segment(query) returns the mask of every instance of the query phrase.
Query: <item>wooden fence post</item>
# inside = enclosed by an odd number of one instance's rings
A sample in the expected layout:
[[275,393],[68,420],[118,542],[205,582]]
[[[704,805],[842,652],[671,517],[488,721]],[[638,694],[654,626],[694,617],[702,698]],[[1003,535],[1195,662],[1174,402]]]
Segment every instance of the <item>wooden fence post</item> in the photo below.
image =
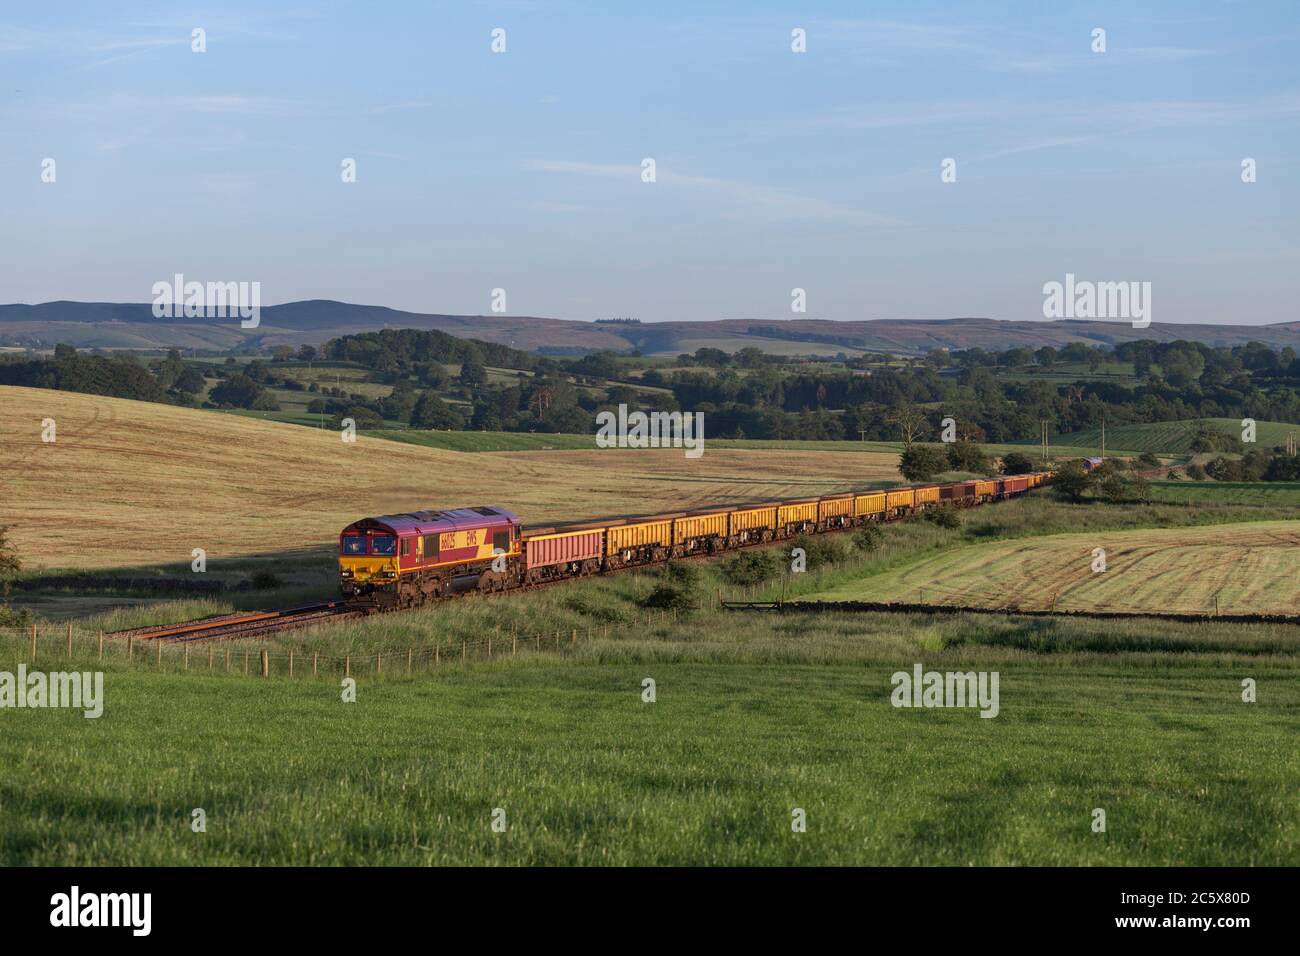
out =
[[467,641],[463,637],[462,642],[462,661],[463,665],[466,661],[467,649]]
[[487,636],[487,656],[490,661],[492,654],[492,632],[489,632]]
[[412,672],[413,653],[413,649],[408,646],[407,665],[406,670],[408,675]]
[[517,654],[517,625],[512,625],[511,631],[512,641],[512,657]]
[[269,655],[267,650],[263,649],[260,653],[261,671],[261,676],[265,677],[269,677]]
[[162,644],[161,640],[156,640],[156,656],[155,667],[159,668],[161,664]]
[[72,656],[72,625],[70,621],[67,624],[67,656],[70,660]]
[[350,677],[350,654],[345,657],[345,677]]
[[37,624],[33,622],[30,643],[30,660],[35,661],[36,659],[37,647]]
[[376,670],[376,674],[382,673],[382,652],[377,652]]
[[225,653],[225,669],[227,672],[230,670],[231,662],[231,651],[228,647]]
[[103,660],[103,646],[104,642],[102,629],[98,634],[98,655],[99,659]]
[[250,651],[245,652],[243,667],[243,673],[247,676],[249,672]]
[[576,645],[577,631],[576,629],[571,629],[571,646]]
[[435,642],[435,648],[434,661],[435,667],[440,666],[440,645]]
[[188,671],[188,662],[189,654],[188,641],[183,647],[183,670]]
[[214,651],[213,647],[209,644],[208,659],[208,667],[210,673],[213,669],[213,663]]
[[292,678],[294,670],[294,652],[293,648],[290,648],[288,658],[288,676]]
[[318,663],[318,652],[313,652],[312,663],[312,673],[314,677],[317,676],[318,671],[317,667]]

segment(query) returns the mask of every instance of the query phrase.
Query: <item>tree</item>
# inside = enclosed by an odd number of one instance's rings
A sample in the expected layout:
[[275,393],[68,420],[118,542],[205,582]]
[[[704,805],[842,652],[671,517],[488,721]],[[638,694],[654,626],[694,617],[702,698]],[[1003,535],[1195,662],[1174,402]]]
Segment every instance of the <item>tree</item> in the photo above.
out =
[[473,387],[487,385],[487,374],[486,369],[482,362],[471,359],[465,361],[462,366],[459,379],[461,384],[468,387]]
[[1094,483],[1095,479],[1091,473],[1085,471],[1080,463],[1071,461],[1065,463],[1058,468],[1052,480],[1052,487],[1058,496],[1073,503],[1081,502]]
[[22,564],[17,554],[16,548],[8,538],[9,526],[0,524],[0,581],[8,582],[11,577],[22,569]]
[[905,446],[910,446],[921,434],[928,424],[922,411],[909,401],[903,401],[898,404],[891,413],[888,419],[889,423],[897,426]]
[[947,452],[947,461],[949,470],[982,473],[988,471],[988,461],[983,451],[978,444],[970,441],[960,440],[948,445]]
[[416,401],[410,419],[411,427],[419,429],[440,429],[459,430],[464,427],[464,418],[460,412],[431,392],[425,391]]
[[304,344],[298,349],[297,357],[300,361],[311,362],[317,358],[317,351],[315,347],[308,344]]
[[219,407],[252,408],[265,390],[256,382],[242,373],[235,373],[212,389],[209,395],[209,402]]
[[928,481],[947,467],[947,456],[939,449],[931,446],[917,445],[909,445],[900,456],[899,471],[910,481]]
[[193,367],[187,366],[178,376],[173,386],[174,391],[191,395],[201,392],[205,383],[202,373]]
[[292,359],[294,355],[293,349],[289,346],[285,345],[281,345],[276,347],[273,351],[272,356],[272,361],[281,363],[286,362]]
[[19,612],[14,611],[7,603],[10,591],[10,579],[22,569],[22,563],[13,544],[8,538],[9,526],[0,525],[0,627],[17,626],[26,626],[32,621],[32,612],[26,608]]
[[1005,475],[1017,475],[1029,473],[1035,470],[1035,466],[1028,455],[1018,452],[1010,452],[1003,456],[1001,472]]

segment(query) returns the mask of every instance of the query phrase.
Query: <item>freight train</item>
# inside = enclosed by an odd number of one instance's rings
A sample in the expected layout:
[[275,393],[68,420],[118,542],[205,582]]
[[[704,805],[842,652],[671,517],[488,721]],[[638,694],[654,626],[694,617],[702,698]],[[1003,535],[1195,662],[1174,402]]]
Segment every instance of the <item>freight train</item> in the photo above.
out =
[[1050,471],[1023,475],[740,505],[729,505],[672,513],[525,529],[518,515],[500,507],[479,507],[378,516],[358,520],[343,530],[339,540],[340,583],[343,594],[387,609],[418,606],[467,590],[493,592],[657,563],[676,558],[717,554],[805,534],[849,529],[866,523],[902,519],[935,507],[969,507],[1017,496],[1050,480]]

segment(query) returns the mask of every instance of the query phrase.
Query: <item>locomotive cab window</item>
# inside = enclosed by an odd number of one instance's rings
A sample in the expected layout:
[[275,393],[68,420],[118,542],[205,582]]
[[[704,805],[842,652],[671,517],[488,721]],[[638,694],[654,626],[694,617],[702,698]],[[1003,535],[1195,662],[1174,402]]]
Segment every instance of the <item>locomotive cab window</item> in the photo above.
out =
[[411,551],[411,538],[404,538],[401,542],[401,555],[405,557],[410,555]]
[[439,555],[439,535],[435,534],[424,535],[424,556],[426,561],[433,561],[438,559]]
[[396,539],[390,535],[383,535],[371,537],[371,554],[382,556],[391,556],[395,554],[396,546]]
[[354,535],[350,534],[343,537],[342,542],[341,553],[345,555],[364,555],[366,552],[366,540],[364,535]]
[[494,532],[492,541],[494,551],[499,550],[507,553],[510,549],[510,531]]

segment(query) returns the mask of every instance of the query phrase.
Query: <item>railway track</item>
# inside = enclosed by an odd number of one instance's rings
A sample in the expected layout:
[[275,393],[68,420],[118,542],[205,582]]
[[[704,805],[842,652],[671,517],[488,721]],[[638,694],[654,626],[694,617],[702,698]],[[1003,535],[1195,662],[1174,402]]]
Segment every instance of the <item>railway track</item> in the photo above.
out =
[[278,610],[240,612],[173,625],[155,626],[114,632],[109,636],[137,640],[156,640],[171,643],[182,643],[264,636],[277,632],[314,625],[328,620],[335,621],[364,616],[379,610],[372,604],[338,600]]

